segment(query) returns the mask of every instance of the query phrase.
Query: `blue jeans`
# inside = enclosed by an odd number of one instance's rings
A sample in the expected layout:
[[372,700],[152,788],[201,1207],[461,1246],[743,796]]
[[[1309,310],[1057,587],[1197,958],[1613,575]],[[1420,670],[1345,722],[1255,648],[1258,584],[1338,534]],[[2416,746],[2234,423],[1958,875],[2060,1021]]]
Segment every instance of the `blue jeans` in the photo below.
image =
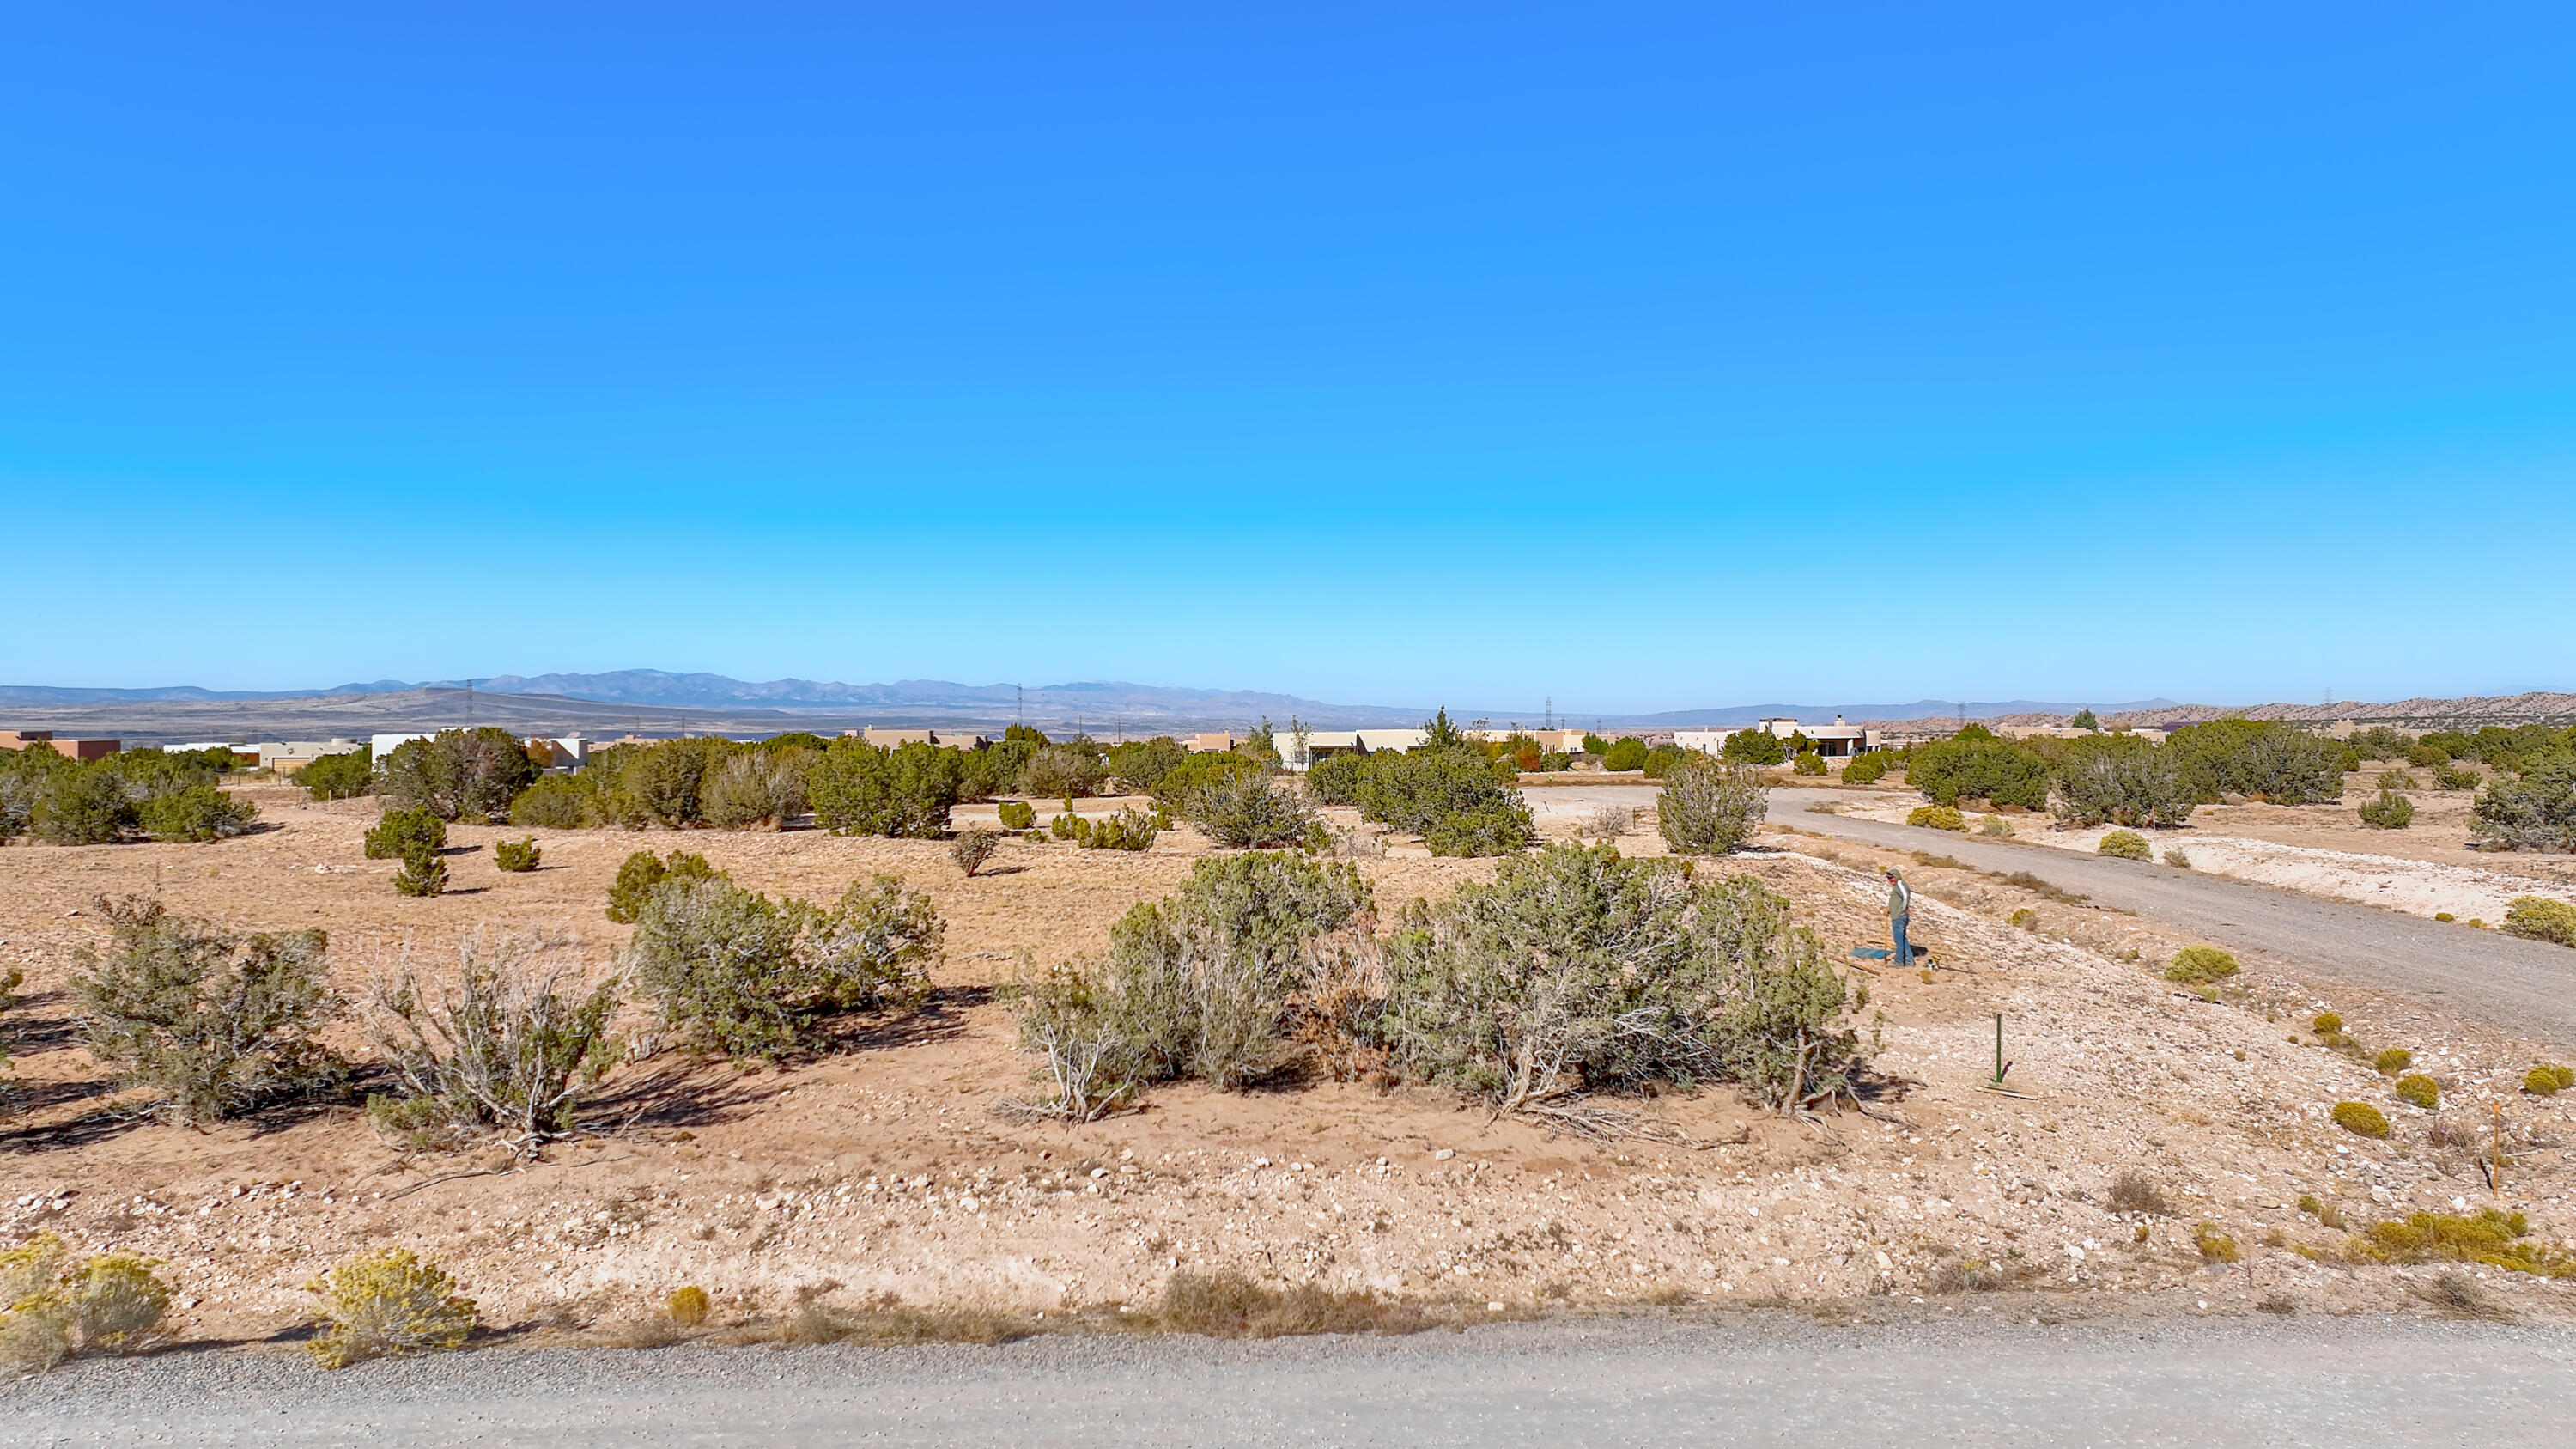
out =
[[1907,937],[1909,918],[1905,916],[1891,917],[1891,931],[1893,943],[1892,962],[1898,965],[1912,965],[1913,957]]

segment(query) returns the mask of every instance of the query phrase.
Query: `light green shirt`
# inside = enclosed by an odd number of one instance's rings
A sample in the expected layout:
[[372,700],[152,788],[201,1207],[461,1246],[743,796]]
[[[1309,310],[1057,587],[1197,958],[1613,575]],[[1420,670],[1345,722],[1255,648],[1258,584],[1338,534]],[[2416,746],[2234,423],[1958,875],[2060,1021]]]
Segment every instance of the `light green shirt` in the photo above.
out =
[[1899,877],[1892,881],[1888,904],[1888,912],[1891,920],[1903,920],[1909,918],[1911,892]]

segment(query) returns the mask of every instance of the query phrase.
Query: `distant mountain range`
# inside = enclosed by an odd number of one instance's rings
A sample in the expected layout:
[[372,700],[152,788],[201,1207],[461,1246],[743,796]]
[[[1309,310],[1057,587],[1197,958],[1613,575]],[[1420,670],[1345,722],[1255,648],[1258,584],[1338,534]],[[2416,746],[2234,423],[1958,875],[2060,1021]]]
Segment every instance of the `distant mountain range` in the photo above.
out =
[[[0,686],[0,728],[46,728],[118,735],[142,744],[206,738],[303,738],[484,723],[535,731],[764,734],[797,729],[828,731],[865,724],[991,731],[1019,719],[1054,733],[1137,734],[1240,728],[1266,717],[1282,728],[1293,718],[1324,729],[1419,725],[1435,706],[1338,705],[1280,693],[1097,682],[1019,686],[919,680],[859,685],[796,679],[748,682],[714,674],[638,670],[591,674],[544,674],[423,683],[387,680],[297,691],[224,691],[195,686],[125,689]],[[2323,722],[2346,718],[2422,726],[2576,720],[2576,694],[2528,694],[2486,699],[2417,699],[2388,704],[2210,706],[2155,699],[2089,705],[2105,723],[2155,725],[2232,715]],[[2087,706],[2070,702],[1918,700],[1910,703],[1754,704],[1637,714],[1561,715],[1560,723],[1630,730],[1744,726],[1764,718],[1909,724],[1924,729],[1960,719],[2033,723],[2065,720]],[[1542,710],[1451,707],[1454,720],[1536,725]]]

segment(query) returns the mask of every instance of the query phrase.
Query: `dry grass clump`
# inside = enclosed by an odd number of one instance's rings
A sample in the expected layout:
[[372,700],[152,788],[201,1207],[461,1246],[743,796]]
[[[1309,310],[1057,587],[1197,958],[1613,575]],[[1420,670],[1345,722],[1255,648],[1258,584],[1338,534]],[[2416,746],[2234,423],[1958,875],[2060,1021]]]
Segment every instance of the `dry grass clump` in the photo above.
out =
[[1926,1286],[1928,1292],[1943,1295],[2004,1290],[2022,1286],[2042,1274],[2037,1265],[2017,1260],[1999,1262],[1967,1258],[1944,1263],[1936,1268]]
[[2455,1271],[2443,1273],[2429,1282],[2414,1287],[2415,1296],[2452,1317],[2492,1321],[2509,1321],[2517,1316],[2512,1308],[2466,1275]]
[[2014,826],[1999,815],[1987,814],[1980,818],[1978,833],[1989,837],[2010,838],[2016,834]]
[[368,1358],[461,1348],[477,1323],[475,1302],[454,1292],[455,1282],[441,1269],[400,1248],[356,1255],[305,1285],[319,1296],[322,1326],[308,1346],[322,1366],[334,1369]]
[[2321,1225],[2331,1228],[2340,1228],[2344,1226],[2344,1218],[2339,1208],[2331,1203],[2324,1202],[2312,1195],[2304,1194],[2298,1200],[2297,1205],[2299,1209],[2314,1216]]
[[2233,1263],[2241,1260],[2241,1251],[2235,1238],[2220,1231],[2215,1224],[2204,1221],[2196,1224],[2193,1240],[2196,1248],[2204,1261],[2212,1263]]
[[2369,1138],[2384,1139],[2389,1136],[2390,1126],[2384,1114],[2376,1107],[2361,1102],[2340,1102],[2332,1110],[2332,1120],[2347,1131]]
[[2090,896],[2064,890],[2026,871],[2017,871],[2001,877],[2002,883],[2036,894],[2044,899],[2063,904],[2073,904],[2088,901]]
[[1916,808],[1909,813],[1906,823],[1911,826],[1962,832],[1968,829],[1965,815],[1953,806],[1927,805]]
[[1034,1325],[1017,1317],[977,1307],[938,1309],[908,1306],[892,1296],[875,1298],[857,1310],[834,1309],[811,1302],[778,1329],[774,1341],[803,1347],[850,1342],[880,1344],[963,1343],[993,1345],[1028,1337],[1037,1331]]
[[1585,821],[1586,833],[1595,838],[1607,839],[1624,836],[1635,824],[1633,807],[1618,805],[1603,805],[1592,811]]
[[2373,1060],[2373,1065],[2383,1076],[2396,1077],[2406,1072],[2413,1063],[2412,1053],[2406,1049],[2391,1047],[2378,1052]]
[[998,847],[1000,833],[977,826],[970,826],[957,834],[950,847],[951,859],[959,866],[966,877],[972,878],[983,865],[987,863]]
[[683,1327],[697,1327],[705,1322],[711,1310],[710,1297],[703,1288],[687,1284],[670,1294],[665,1306],[665,1316],[672,1322]]
[[1206,1275],[1185,1270],[1173,1274],[1152,1308],[1129,1315],[1124,1321],[1139,1328],[1226,1338],[1258,1338],[1335,1333],[1404,1334],[1431,1327],[1431,1318],[1415,1305],[1362,1292],[1338,1292],[1307,1284],[1277,1291],[1232,1271]]
[[2296,1303],[2285,1294],[2275,1292],[2256,1301],[2255,1307],[2258,1312],[2280,1317],[2288,1317],[2296,1312]]
[[2114,1213],[2142,1213],[2163,1216],[2172,1216],[2172,1207],[2158,1185],[2145,1173],[2131,1168],[2122,1172],[2115,1178],[2105,1196],[2105,1206]]

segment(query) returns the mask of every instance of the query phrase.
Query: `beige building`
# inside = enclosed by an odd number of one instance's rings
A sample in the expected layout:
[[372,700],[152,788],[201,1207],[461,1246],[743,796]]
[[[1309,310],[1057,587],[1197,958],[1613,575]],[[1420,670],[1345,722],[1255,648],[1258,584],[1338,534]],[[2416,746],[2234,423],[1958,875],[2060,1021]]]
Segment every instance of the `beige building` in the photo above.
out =
[[50,731],[0,731],[0,748],[13,751],[30,748],[45,748],[72,760],[91,761],[122,751],[121,740],[92,738],[88,739],[58,738]]
[[[1791,718],[1766,719],[1749,728],[1785,740],[1802,733],[1814,744],[1817,753],[1824,758],[1844,758],[1886,747],[1883,735],[1879,729],[1847,724],[1840,715],[1830,725],[1806,724]],[[1673,736],[1676,745],[1714,755],[1722,753],[1724,743],[1730,736],[1747,731],[1735,729],[1677,730]]]

